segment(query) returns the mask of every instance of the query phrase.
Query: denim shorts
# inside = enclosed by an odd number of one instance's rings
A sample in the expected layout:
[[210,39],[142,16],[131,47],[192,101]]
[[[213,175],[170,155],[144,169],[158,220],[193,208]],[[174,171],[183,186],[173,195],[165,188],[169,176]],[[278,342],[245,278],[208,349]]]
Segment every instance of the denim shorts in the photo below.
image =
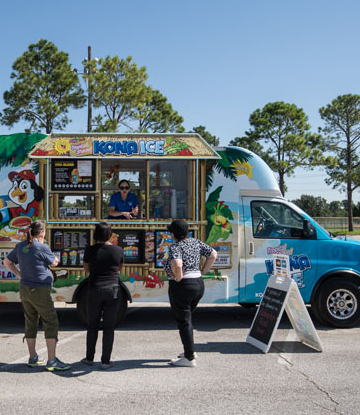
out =
[[45,334],[45,338],[50,339],[57,339],[58,335],[58,320],[53,301],[51,297],[51,287],[43,286],[30,286],[20,285],[20,297],[23,308],[25,320],[25,338],[36,338],[38,329],[39,317],[41,318],[43,327]]

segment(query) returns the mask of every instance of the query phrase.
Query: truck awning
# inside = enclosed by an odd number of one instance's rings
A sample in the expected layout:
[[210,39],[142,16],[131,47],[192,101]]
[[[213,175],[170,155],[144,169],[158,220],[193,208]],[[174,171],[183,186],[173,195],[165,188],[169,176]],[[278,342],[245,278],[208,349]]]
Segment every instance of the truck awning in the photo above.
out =
[[68,157],[73,158],[123,158],[150,159],[154,158],[175,159],[221,159],[220,155],[198,134],[126,134],[104,133],[59,133],[55,134],[50,134],[36,144],[29,154],[30,158],[37,159],[60,158]]

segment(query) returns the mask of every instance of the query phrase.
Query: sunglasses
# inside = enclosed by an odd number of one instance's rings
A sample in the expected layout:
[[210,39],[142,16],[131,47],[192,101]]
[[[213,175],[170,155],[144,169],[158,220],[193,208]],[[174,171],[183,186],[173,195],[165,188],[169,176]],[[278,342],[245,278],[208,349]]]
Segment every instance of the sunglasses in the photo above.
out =
[[120,188],[119,186],[120,190],[129,190],[130,187],[128,186],[120,186]]

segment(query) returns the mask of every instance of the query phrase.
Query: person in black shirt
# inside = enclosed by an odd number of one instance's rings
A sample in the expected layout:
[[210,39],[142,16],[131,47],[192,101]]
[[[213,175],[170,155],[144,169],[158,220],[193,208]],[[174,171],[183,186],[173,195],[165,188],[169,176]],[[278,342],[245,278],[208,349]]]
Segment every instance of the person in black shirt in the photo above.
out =
[[86,357],[80,361],[86,364],[93,365],[93,363],[100,324],[101,316],[103,316],[103,335],[101,365],[102,369],[107,369],[115,365],[110,360],[114,338],[114,331],[120,299],[122,292],[119,285],[119,272],[124,262],[124,258],[122,248],[111,244],[109,241],[112,235],[111,226],[104,222],[102,222],[96,225],[94,236],[95,244],[86,248],[84,255],[84,270],[89,273],[87,300],[87,312],[88,322],[87,326]]

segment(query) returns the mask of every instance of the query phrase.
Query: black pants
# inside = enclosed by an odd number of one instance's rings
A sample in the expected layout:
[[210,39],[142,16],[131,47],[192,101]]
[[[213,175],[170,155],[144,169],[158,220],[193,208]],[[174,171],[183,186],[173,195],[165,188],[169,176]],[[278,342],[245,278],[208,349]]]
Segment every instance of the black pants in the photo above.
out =
[[100,327],[101,317],[103,317],[102,327],[103,331],[102,351],[101,362],[106,364],[110,362],[110,358],[113,346],[114,336],[114,332],[121,294],[121,290],[119,288],[115,299],[114,296],[114,288],[107,288],[89,288],[87,296],[87,315],[88,319],[86,349],[86,358],[92,362],[94,359],[96,344]]
[[191,360],[194,358],[194,350],[195,352],[193,333],[192,314],[204,294],[204,283],[202,277],[196,278],[182,279],[179,283],[172,280],[169,281],[169,296],[171,309],[179,329],[180,336],[184,349],[185,357]]

